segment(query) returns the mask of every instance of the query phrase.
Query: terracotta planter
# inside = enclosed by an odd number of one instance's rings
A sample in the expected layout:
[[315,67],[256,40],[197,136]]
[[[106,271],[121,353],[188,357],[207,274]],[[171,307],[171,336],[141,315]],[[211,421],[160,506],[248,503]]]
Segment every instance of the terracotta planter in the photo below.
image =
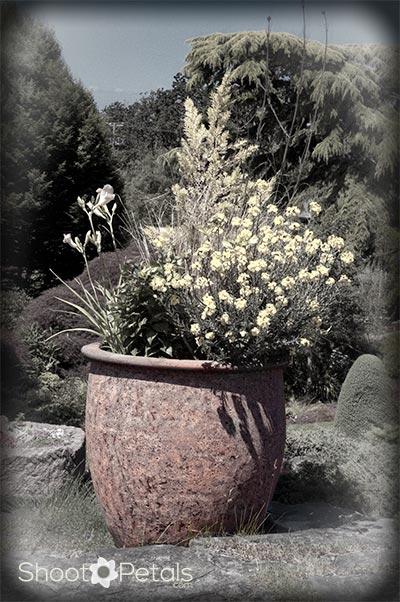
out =
[[283,366],[274,366],[263,369],[234,369],[204,361],[156,359],[119,355],[100,350],[98,344],[83,346],[83,354],[91,361],[86,414],[86,434],[88,458],[94,486],[110,531],[117,546],[132,546],[150,543],[178,543],[203,530],[226,530],[230,533],[256,516],[259,521],[265,516],[281,469],[285,437],[285,419],[283,389]]

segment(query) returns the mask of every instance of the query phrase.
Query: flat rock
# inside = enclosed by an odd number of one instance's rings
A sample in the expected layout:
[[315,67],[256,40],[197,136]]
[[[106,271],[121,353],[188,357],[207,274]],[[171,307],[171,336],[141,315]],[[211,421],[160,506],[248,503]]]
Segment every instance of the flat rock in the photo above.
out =
[[47,496],[63,487],[71,475],[84,472],[85,464],[85,435],[82,429],[75,427],[32,422],[8,422],[3,419],[1,425],[1,474],[1,481],[2,497],[11,498],[39,498]]
[[[293,532],[244,536],[195,538],[188,547],[165,545],[158,545],[119,549],[111,547],[64,557],[43,553],[34,554],[22,553],[10,555],[3,561],[4,587],[4,599],[10,602],[20,600],[35,600],[42,602],[97,600],[125,602],[176,602],[190,600],[194,602],[260,602],[296,600],[332,600],[358,602],[395,600],[398,591],[397,564],[397,541],[395,521],[388,519],[371,520],[362,519],[340,527],[302,530]],[[108,588],[92,583],[90,565],[96,563],[98,557],[115,562],[116,578],[110,581]]]

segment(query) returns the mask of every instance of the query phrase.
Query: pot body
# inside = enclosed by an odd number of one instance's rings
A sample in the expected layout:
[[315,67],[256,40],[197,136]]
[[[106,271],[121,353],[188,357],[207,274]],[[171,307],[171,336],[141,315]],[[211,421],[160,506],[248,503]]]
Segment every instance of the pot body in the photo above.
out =
[[285,443],[285,416],[283,390],[283,366],[274,366],[261,370],[232,370],[197,361],[155,360],[117,355],[102,351],[95,345],[87,345],[82,352],[91,359],[86,414],[86,435],[88,459],[94,487],[110,531],[117,546],[132,546],[153,543],[179,543],[205,531],[234,531],[244,527],[251,521],[261,522],[265,516],[280,473]]

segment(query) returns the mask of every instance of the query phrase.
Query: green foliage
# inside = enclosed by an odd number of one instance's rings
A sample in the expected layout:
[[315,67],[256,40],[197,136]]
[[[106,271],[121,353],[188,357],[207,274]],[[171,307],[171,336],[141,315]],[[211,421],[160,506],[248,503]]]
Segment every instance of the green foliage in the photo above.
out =
[[[261,365],[282,359],[288,352],[315,345],[320,339],[332,352],[335,340],[340,338],[341,321],[343,332],[355,322],[349,301],[344,309],[349,279],[347,274],[354,255],[344,248],[344,239],[333,236],[315,238],[313,230],[304,227],[300,221],[300,208],[289,205],[284,212],[271,202],[276,181],[250,178],[244,168],[257,148],[241,138],[232,141],[228,128],[231,100],[229,80],[225,76],[222,84],[212,93],[206,124],[191,99],[187,99],[182,145],[178,152],[181,180],[173,188],[175,200],[173,228],[160,228],[159,236],[150,241],[154,260],[161,269],[151,283],[162,299],[174,298],[181,310],[177,327],[184,326],[184,333],[195,336],[192,354],[218,361],[227,361],[236,365]],[[319,225],[320,206],[314,202],[310,207],[315,223]],[[317,380],[323,373],[323,366],[318,369]]]
[[356,281],[352,286],[342,290],[340,295],[328,309],[326,321],[329,326],[329,331],[309,350],[300,350],[291,356],[288,368],[285,373],[285,383],[287,394],[296,398],[305,397],[320,401],[336,401],[345,378],[353,362],[360,354],[370,349],[364,335],[368,317],[362,292]]
[[339,396],[335,421],[335,426],[338,431],[356,439],[362,437],[374,426],[382,427],[386,424],[397,426],[397,412],[393,386],[385,370],[383,363],[378,357],[368,354],[363,354],[355,361],[344,382]]
[[345,436],[329,425],[315,424],[311,425],[290,425],[287,431],[285,456],[286,460],[286,469],[279,479],[274,500],[292,504],[315,501],[323,501],[359,511],[371,516],[394,516],[398,510],[398,490],[397,447],[395,439],[368,436],[362,441]]
[[158,89],[142,96],[140,100],[128,106],[117,102],[104,108],[104,114],[110,129],[109,134],[113,142],[113,153],[118,163],[125,183],[124,194],[128,210],[139,220],[147,218],[153,211],[157,212],[159,205],[168,202],[171,198],[171,186],[178,179],[174,161],[169,159],[168,154],[170,150],[178,147],[182,131],[183,101],[186,95],[186,79],[179,75],[174,78],[171,90]]
[[128,263],[124,268],[122,283],[118,290],[113,302],[109,307],[109,311],[118,327],[121,338],[121,345],[125,354],[153,357],[170,357],[179,358],[186,357],[190,351],[186,347],[181,335],[177,330],[175,322],[171,318],[171,314],[155,293],[150,284],[158,269],[150,267],[142,269]]
[[125,182],[124,193],[127,200],[125,205],[133,218],[139,223],[148,222],[153,223],[160,219],[164,221],[171,215],[171,202],[172,198],[171,187],[178,180],[175,152],[169,153],[167,149],[160,149],[156,151],[150,151],[132,161],[122,171]]
[[44,27],[19,14],[18,9],[4,10],[3,108],[2,185],[4,199],[2,215],[3,225],[2,239],[4,264],[15,266],[15,278],[28,287],[36,277],[35,286],[46,287],[51,281],[50,266],[62,276],[69,277],[79,272],[82,266],[78,258],[60,244],[63,233],[80,231],[83,222],[69,211],[79,192],[92,194],[106,179],[118,187],[119,181],[112,162],[110,149],[102,120],[96,109],[92,96],[72,77],[61,55],[61,50],[52,33]]
[[376,343],[384,334],[390,321],[389,310],[391,303],[389,286],[389,275],[386,270],[382,269],[376,261],[367,265],[358,273],[357,278],[359,284],[360,294],[360,302],[362,305],[365,318],[366,335],[371,344],[376,347]]
[[22,289],[18,287],[12,287],[11,289],[2,291],[1,298],[1,328],[3,329],[12,330],[16,325],[20,315],[32,298]]
[[54,424],[60,424],[73,426],[84,427],[85,408],[87,387],[86,381],[77,377],[69,377],[62,379],[54,373],[48,372],[43,372],[38,376],[36,387],[30,390],[27,395],[28,406],[27,411],[34,420]]
[[[185,101],[184,137],[177,155],[180,169],[180,183],[173,186],[175,205],[170,227],[153,228],[155,235],[147,236],[146,228],[137,233],[142,237],[142,264],[131,268],[122,261],[120,276],[116,284],[105,285],[93,279],[88,269],[89,282],[83,283],[78,278],[79,289],[67,288],[75,297],[73,301],[60,297],[74,317],[81,316],[82,323],[65,331],[83,331],[101,337],[104,348],[116,353],[150,356],[205,358],[217,361],[227,361],[236,365],[261,365],[280,360],[291,350],[310,347],[317,341],[326,339],[331,344],[330,330],[338,337],[339,315],[344,331],[350,324],[341,308],[350,280],[353,254],[344,248],[344,239],[334,236],[319,239],[299,222],[300,208],[291,205],[281,215],[277,206],[269,202],[274,188],[274,180],[250,179],[243,167],[257,148],[241,138],[231,141],[228,129],[231,99],[229,82],[227,76],[212,95],[206,123],[190,98]],[[92,214],[100,213],[111,229],[112,212],[97,199],[95,205],[78,199],[79,206],[87,214],[91,228],[84,241],[67,235],[65,240],[86,258],[86,244],[96,244],[98,232],[93,229]],[[316,221],[321,209],[315,201],[309,207]],[[106,200],[114,196],[111,190]]]
[[[114,155],[120,167],[125,184],[124,194],[128,208],[139,221],[148,218],[150,213],[158,214],[160,205],[168,205],[172,198],[171,187],[178,179],[178,172],[175,151],[179,146],[183,130],[184,101],[189,93],[186,86],[187,78],[177,73],[169,90],[159,89],[143,95],[141,99],[127,106],[121,103],[114,103],[104,108],[104,114],[110,126],[109,135],[114,142],[113,147]],[[206,106],[207,92],[199,89],[190,93],[202,106]]]
[[210,91],[219,83],[225,73],[229,74],[235,94],[232,128],[240,135],[246,134],[250,141],[260,145],[252,167],[256,173],[268,177],[280,170],[276,191],[277,198],[285,202],[295,197],[298,202],[318,198],[326,209],[323,226],[338,234],[344,233],[346,242],[367,257],[381,247],[389,218],[396,221],[395,211],[390,204],[396,199],[397,179],[397,144],[395,138],[396,104],[399,98],[395,72],[398,50],[377,46],[327,46],[289,34],[256,31],[227,34],[214,34],[193,39],[185,68],[192,90],[204,86]]
[[400,342],[399,331],[393,332],[384,337],[381,350],[383,362],[385,366],[387,372],[390,377],[394,379],[398,379],[399,377],[400,356],[399,352]]
[[149,153],[157,154],[158,151],[179,146],[182,133],[183,102],[186,96],[186,79],[180,75],[176,75],[170,90],[158,89],[145,95],[139,100],[128,106],[118,102],[105,107],[104,112],[108,122],[116,125],[114,134],[112,124],[110,127],[114,142],[114,151],[119,160],[120,166],[125,166]]
[[28,352],[29,360],[25,365],[25,369],[27,374],[32,377],[38,377],[41,373],[46,372],[54,371],[59,363],[57,356],[58,352],[57,346],[52,342],[47,341],[50,332],[47,332],[36,323],[32,323],[21,333]]
[[[58,299],[62,298],[73,303],[76,299],[74,293],[62,284],[51,289],[46,290],[37,297],[29,302],[21,315],[18,327],[19,339],[25,339],[24,333],[32,323],[37,323],[44,333],[45,338],[56,332],[77,328],[82,322],[80,317],[69,313],[65,313],[65,305]],[[59,335],[53,343],[57,348],[57,356],[58,362],[57,371],[60,375],[81,373],[86,363],[80,351],[82,346],[96,340],[95,336],[86,332],[74,331]],[[89,262],[89,268],[93,280],[109,286],[117,284],[120,274],[120,264],[126,260],[138,261],[138,252],[136,244],[132,244],[125,249],[114,252],[107,252]],[[90,287],[88,272],[86,268],[80,276],[81,283]],[[76,280],[72,280],[67,284],[78,293],[80,286]],[[26,355],[26,344],[22,344]]]

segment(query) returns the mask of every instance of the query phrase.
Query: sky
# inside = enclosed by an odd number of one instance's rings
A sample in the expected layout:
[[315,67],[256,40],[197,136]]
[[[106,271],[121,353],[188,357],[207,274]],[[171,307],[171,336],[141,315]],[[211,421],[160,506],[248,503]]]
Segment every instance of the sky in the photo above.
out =
[[[223,2],[213,0],[174,2],[168,0],[140,2],[133,1],[117,2],[92,1],[88,2],[71,1],[67,2],[53,0],[53,2],[23,2],[19,3],[35,18],[53,29],[73,76],[91,90],[99,109],[115,101],[131,103],[140,98],[140,94],[159,88],[169,88],[174,75],[183,68],[189,47],[188,39],[216,32],[231,32],[265,29],[267,15],[272,17],[272,31],[283,31],[302,36],[302,10],[300,1],[282,0],[278,2],[234,0]],[[355,1],[305,1],[307,38],[323,42],[325,35],[321,11],[327,14],[330,44],[398,43],[398,3],[384,0],[371,2]]]

